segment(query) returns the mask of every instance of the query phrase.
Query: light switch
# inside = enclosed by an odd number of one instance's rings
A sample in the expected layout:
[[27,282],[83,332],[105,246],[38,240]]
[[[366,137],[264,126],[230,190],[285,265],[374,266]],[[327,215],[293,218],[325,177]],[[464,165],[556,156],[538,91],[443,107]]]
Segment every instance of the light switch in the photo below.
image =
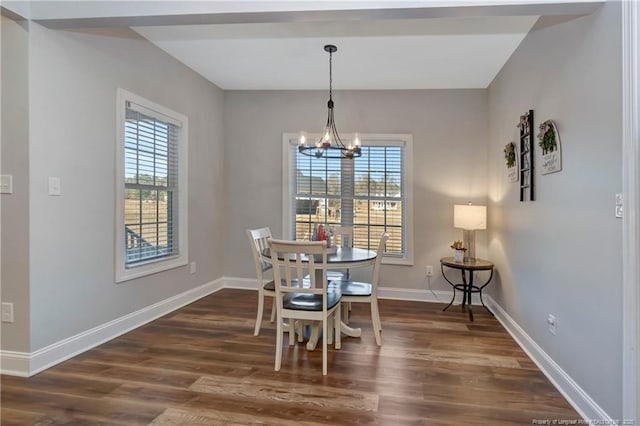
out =
[[623,194],[619,193],[616,194],[615,216],[617,218],[622,218],[623,216]]
[[0,175],[0,193],[5,194],[11,194],[13,193],[12,182],[12,175]]
[[57,177],[49,177],[48,180],[49,187],[48,191],[48,195],[53,196],[60,196],[61,194],[61,178]]

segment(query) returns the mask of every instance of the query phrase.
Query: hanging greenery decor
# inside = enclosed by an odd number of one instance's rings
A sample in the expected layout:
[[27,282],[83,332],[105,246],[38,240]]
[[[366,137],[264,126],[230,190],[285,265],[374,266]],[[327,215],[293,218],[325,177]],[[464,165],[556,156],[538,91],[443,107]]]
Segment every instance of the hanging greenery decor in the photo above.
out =
[[511,168],[515,166],[516,162],[516,148],[514,143],[513,142],[509,142],[509,143],[505,145],[504,152],[506,163],[507,168]]
[[543,151],[543,155],[548,153],[557,149],[557,136],[555,130],[555,126],[552,120],[547,120],[541,124],[539,128],[540,132],[537,136],[539,140],[539,145]]

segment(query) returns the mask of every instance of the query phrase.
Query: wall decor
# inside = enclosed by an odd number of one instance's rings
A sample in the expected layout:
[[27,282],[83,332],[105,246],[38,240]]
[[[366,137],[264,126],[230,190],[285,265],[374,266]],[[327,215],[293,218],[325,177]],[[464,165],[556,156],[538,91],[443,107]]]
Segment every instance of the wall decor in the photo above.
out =
[[538,144],[542,149],[542,155],[541,174],[548,174],[561,171],[562,167],[562,161],[560,140],[559,133],[555,124],[554,121],[549,119],[540,124],[539,128],[540,132],[537,136],[539,140]]
[[528,112],[521,116],[518,125],[520,135],[519,140],[519,154],[520,164],[519,162],[520,171],[519,175],[520,179],[520,201],[535,201],[534,184],[534,161],[532,141],[533,121],[533,110],[529,110]]
[[517,150],[516,146],[514,142],[510,142],[505,145],[504,152],[504,156],[506,163],[507,172],[506,173],[508,182],[517,182],[518,180]]

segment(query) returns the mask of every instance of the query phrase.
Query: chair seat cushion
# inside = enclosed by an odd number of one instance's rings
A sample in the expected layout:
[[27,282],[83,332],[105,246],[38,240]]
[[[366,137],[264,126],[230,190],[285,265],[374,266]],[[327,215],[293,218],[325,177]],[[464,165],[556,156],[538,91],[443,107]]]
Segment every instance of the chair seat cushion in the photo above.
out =
[[333,281],[328,285],[332,288],[339,288],[343,296],[347,296],[364,297],[371,296],[372,292],[372,287],[370,283],[351,281]]
[[[283,298],[283,308],[286,309],[308,311],[322,311],[322,295],[318,294],[298,293],[286,293]],[[327,294],[327,309],[330,309],[340,302],[341,296],[340,291],[333,291],[329,290]]]

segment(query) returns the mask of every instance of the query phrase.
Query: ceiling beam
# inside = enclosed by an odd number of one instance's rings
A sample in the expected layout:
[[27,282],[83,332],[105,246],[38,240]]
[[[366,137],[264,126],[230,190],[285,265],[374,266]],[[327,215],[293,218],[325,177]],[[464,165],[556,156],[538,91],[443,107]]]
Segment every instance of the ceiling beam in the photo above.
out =
[[61,18],[31,18],[37,23],[51,29],[93,28],[102,27],[119,27],[183,25],[227,24],[299,22],[401,19],[455,18],[465,17],[512,16],[588,15],[592,13],[604,3],[604,1],[595,1],[573,2],[568,2],[471,6],[363,9],[337,10],[270,11],[266,12],[200,13],[143,15],[133,16],[104,16]]

